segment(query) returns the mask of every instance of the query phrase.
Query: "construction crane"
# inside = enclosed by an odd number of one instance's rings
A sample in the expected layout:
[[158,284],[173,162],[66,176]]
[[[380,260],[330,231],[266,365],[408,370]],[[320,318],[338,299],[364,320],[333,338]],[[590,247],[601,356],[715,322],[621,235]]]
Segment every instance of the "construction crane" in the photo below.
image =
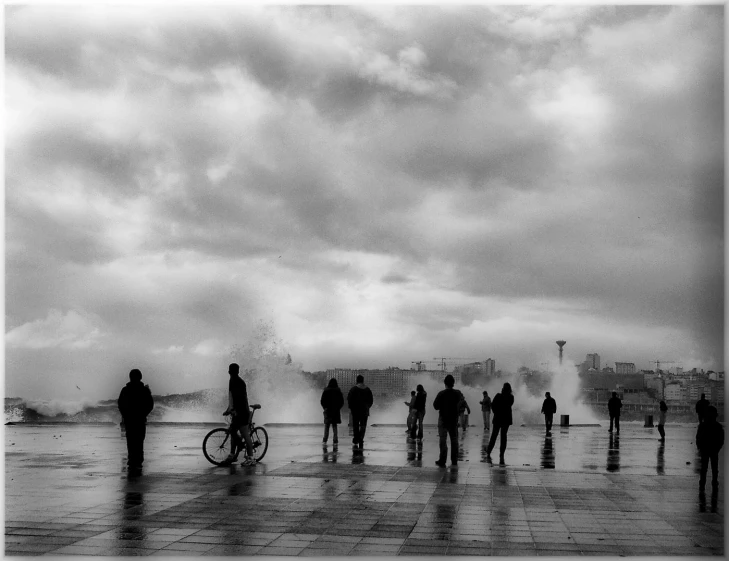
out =
[[474,358],[454,357],[434,357],[433,360],[439,361],[443,372],[446,372],[446,360],[452,361],[452,360],[465,362],[468,361],[483,362],[479,359]]
[[656,366],[655,370],[657,374],[660,370],[660,364],[675,364],[675,361],[668,361],[656,360],[654,361],[648,361],[652,364],[655,364]]

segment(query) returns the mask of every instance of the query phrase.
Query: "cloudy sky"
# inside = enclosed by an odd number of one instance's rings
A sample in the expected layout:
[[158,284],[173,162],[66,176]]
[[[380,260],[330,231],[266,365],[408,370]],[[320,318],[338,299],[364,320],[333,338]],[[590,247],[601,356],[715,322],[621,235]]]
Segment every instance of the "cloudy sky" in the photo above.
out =
[[577,363],[594,351],[606,362],[627,361],[646,369],[656,359],[723,371],[724,195],[723,6],[677,6],[257,7],[86,7],[13,6],[6,8],[6,306],[6,395],[45,398],[84,395],[98,399],[116,395],[130,368],[140,367],[156,394],[223,386],[230,345],[244,344],[261,325],[268,325],[303,369],[401,366],[439,356],[496,359],[498,369],[534,366],[556,355],[555,339],[567,339],[566,358]]

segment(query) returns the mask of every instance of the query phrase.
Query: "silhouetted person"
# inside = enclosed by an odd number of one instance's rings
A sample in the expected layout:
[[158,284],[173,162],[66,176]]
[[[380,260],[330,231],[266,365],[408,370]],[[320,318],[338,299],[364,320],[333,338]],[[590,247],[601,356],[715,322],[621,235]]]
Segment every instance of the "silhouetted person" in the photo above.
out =
[[413,421],[415,416],[415,410],[414,408],[416,392],[413,390],[411,393],[411,397],[409,401],[405,401],[404,403],[408,408],[407,427],[406,432],[410,433],[413,425]]
[[507,434],[509,426],[512,424],[512,406],[514,402],[514,398],[511,387],[509,383],[504,383],[501,393],[497,393],[492,402],[493,420],[493,430],[490,439],[487,451],[488,456],[494,448],[497,436],[501,433],[500,446],[500,461],[503,461],[504,455],[507,445]]
[[657,427],[658,431],[661,436],[661,441],[665,441],[665,432],[664,427],[666,420],[667,406],[665,401],[660,401],[659,408],[659,417]]
[[718,411],[714,406],[707,407],[704,419],[699,425],[696,435],[696,444],[701,456],[701,460],[700,479],[699,483],[700,491],[704,492],[709,464],[711,464],[712,474],[712,487],[718,487],[718,454],[724,443],[724,431],[722,425],[717,422]]
[[338,429],[337,425],[341,423],[341,409],[344,404],[344,398],[336,379],[332,378],[323,392],[320,401],[323,410],[324,420],[324,430],[323,443],[327,443],[331,425],[334,445],[338,443]]
[[140,470],[144,460],[144,442],[146,434],[146,427],[147,417],[154,407],[154,402],[149,387],[141,382],[142,374],[140,370],[134,369],[129,372],[129,381],[121,391],[118,400],[118,406],[125,427],[128,456],[127,463],[129,470]]
[[608,401],[608,405],[607,403],[610,419],[610,425],[609,432],[613,432],[613,426],[615,426],[616,434],[619,434],[620,430],[619,420],[620,418],[620,410],[622,406],[622,402],[618,396],[617,397],[617,392],[612,392],[612,397]]
[[703,392],[700,399],[697,402],[695,408],[698,418],[698,422],[701,423],[705,420],[707,408],[710,406],[710,402],[705,398],[705,394]]
[[454,389],[454,385],[455,381],[453,375],[449,374],[444,379],[444,384],[446,388],[438,393],[433,402],[433,408],[439,411],[438,428],[440,452],[436,465],[442,467],[446,467],[446,460],[448,453],[447,439],[450,438],[451,452],[450,456],[452,465],[456,466],[458,462],[458,427],[459,405],[464,395],[458,390]]
[[551,396],[549,392],[545,392],[545,398],[541,410],[545,417],[546,434],[549,435],[551,434],[551,429],[553,422],[553,416],[557,409],[556,402]]
[[479,403],[481,406],[482,413],[484,425],[484,430],[490,430],[491,401],[487,391],[483,391],[483,399]]
[[236,460],[240,451],[245,443],[246,454],[241,466],[253,466],[257,463],[253,457],[254,451],[249,429],[250,413],[246,383],[239,377],[239,365],[233,362],[229,367],[229,405],[223,415],[232,415],[230,427],[233,442],[230,455],[226,458],[225,463],[231,463]]
[[418,383],[414,404],[415,415],[410,434],[411,438],[416,438],[421,441],[423,437],[423,422],[425,414],[427,393],[422,385]]
[[353,431],[353,446],[363,448],[363,439],[365,435],[368,415],[373,403],[373,395],[370,389],[364,383],[364,376],[358,375],[356,379],[356,385],[351,388],[347,398],[348,406],[352,415]]
[[470,412],[470,408],[467,403],[464,397],[459,404],[459,410],[460,424],[463,430],[466,431],[468,426],[468,419]]

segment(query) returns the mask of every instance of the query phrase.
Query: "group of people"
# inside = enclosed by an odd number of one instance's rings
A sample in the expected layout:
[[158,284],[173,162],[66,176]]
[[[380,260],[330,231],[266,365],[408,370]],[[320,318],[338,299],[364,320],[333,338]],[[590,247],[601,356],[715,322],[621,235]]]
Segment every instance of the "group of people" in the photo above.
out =
[[[130,472],[139,472],[144,460],[143,445],[146,433],[146,419],[155,405],[149,386],[143,383],[140,369],[132,369],[129,375],[129,381],[119,394],[118,405],[126,438],[128,455],[127,463]],[[433,408],[438,411],[439,458],[435,463],[440,467],[446,467],[449,439],[451,465],[458,465],[458,428],[467,429],[470,409],[462,392],[454,388],[455,378],[449,374],[444,377],[445,388],[438,393],[433,401]],[[230,428],[234,443],[226,463],[236,462],[240,450],[246,449],[242,466],[255,465],[249,428],[250,414],[246,385],[239,373],[239,365],[232,362],[229,366],[228,407],[223,414],[232,416]],[[701,457],[700,480],[700,491],[704,492],[709,465],[712,470],[712,487],[718,487],[718,454],[724,443],[724,429],[717,420],[718,412],[702,394],[695,407],[699,423],[695,441]],[[512,411],[514,397],[510,383],[505,383],[492,400],[485,390],[481,401],[484,429],[491,431],[486,453],[490,455],[500,434],[500,460],[503,461],[507,445],[508,431],[513,422]],[[371,407],[374,401],[371,389],[366,386],[362,375],[357,375],[356,384],[348,391],[347,402],[352,421],[354,448],[362,448]],[[331,428],[334,445],[338,443],[337,427],[341,422],[341,410],[344,405],[344,397],[336,379],[332,378],[320,399],[324,417],[324,432],[323,443],[327,444]],[[410,438],[422,441],[427,392],[420,383],[405,403],[408,407],[407,430]],[[619,420],[622,402],[615,391],[607,403],[610,420],[609,432],[620,432]],[[546,435],[550,436],[554,416],[557,408],[555,399],[547,392],[540,412],[545,416]],[[665,441],[666,402],[660,400],[658,425],[661,441]]]

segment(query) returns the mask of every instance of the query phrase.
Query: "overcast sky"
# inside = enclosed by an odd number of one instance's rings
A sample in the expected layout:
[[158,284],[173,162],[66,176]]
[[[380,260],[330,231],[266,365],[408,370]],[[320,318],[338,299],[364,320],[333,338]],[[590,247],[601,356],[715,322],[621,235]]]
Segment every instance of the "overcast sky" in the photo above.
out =
[[268,324],[302,369],[401,366],[435,357],[495,358],[498,368],[535,367],[557,353],[556,339],[566,339],[565,357],[574,363],[597,351],[605,364],[623,360],[648,369],[650,359],[723,370],[724,199],[723,6],[393,7],[81,7],[10,6],[6,10],[6,395],[45,398],[84,396],[115,397],[132,367],[139,367],[156,394],[224,386],[230,345],[246,343],[257,326]]

